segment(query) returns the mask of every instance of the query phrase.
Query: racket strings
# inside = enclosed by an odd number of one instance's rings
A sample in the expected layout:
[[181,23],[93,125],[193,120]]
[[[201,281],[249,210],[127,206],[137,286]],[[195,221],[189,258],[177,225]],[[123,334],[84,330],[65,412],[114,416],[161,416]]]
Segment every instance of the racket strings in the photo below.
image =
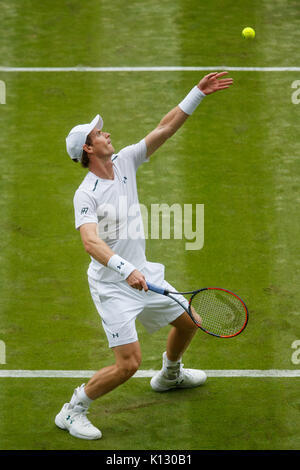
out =
[[242,329],[245,324],[246,318],[246,312],[242,301],[230,293],[217,288],[202,291],[195,295],[192,300],[192,306],[201,318],[201,327],[205,330],[213,334],[220,336],[230,336],[238,333]]

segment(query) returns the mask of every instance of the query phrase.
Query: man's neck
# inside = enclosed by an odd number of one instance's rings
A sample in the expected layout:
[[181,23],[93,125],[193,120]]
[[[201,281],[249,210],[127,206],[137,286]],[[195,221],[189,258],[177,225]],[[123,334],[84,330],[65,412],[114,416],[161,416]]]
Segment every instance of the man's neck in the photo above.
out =
[[96,175],[97,176],[102,179],[113,180],[114,178],[114,173],[113,166],[114,166],[110,156],[105,159],[101,160],[98,159],[91,162],[90,161],[89,167],[89,171]]

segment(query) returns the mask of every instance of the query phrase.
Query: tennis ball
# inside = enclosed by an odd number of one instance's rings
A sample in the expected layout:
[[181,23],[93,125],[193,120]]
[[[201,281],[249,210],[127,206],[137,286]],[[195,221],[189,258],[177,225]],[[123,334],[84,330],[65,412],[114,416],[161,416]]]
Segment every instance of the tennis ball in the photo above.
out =
[[245,27],[247,28],[244,28],[242,32],[242,36],[246,39],[254,39],[255,35],[255,33],[254,29],[250,27]]

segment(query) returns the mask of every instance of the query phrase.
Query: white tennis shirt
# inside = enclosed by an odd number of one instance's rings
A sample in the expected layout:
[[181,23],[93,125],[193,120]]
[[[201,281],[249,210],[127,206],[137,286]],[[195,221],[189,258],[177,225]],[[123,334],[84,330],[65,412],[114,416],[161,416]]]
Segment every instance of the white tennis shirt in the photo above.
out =
[[[148,161],[146,154],[147,150],[144,138],[139,143],[125,147],[119,153],[112,156],[114,175],[114,180],[103,179],[88,171],[86,176],[74,194],[75,226],[77,230],[85,223],[98,223],[98,236],[117,254],[127,260],[140,270],[146,265],[145,248],[145,239],[143,223],[138,197],[136,179],[136,171],[143,162]],[[88,270],[88,276],[96,280],[107,282],[123,281],[120,275],[91,257],[91,261]]]

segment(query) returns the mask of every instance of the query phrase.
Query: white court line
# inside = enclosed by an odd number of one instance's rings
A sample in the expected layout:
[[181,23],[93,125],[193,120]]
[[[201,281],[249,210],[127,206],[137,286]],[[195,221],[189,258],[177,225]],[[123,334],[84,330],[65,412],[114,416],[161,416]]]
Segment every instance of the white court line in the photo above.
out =
[[0,72],[156,72],[189,71],[213,71],[224,70],[228,71],[263,72],[300,72],[300,67],[234,67],[223,65],[219,66],[170,66],[138,67],[90,67],[86,66],[64,67],[16,67],[0,66]]
[[[97,371],[83,370],[0,370],[0,378],[89,378]],[[285,377],[289,378],[300,377],[300,369],[296,370],[284,370],[280,369],[258,370],[253,369],[249,370],[243,369],[241,370],[205,370],[208,377],[252,377],[257,378],[272,377],[276,378]],[[151,370],[141,370],[134,374],[133,378],[142,378],[151,377],[158,371],[150,369]]]

